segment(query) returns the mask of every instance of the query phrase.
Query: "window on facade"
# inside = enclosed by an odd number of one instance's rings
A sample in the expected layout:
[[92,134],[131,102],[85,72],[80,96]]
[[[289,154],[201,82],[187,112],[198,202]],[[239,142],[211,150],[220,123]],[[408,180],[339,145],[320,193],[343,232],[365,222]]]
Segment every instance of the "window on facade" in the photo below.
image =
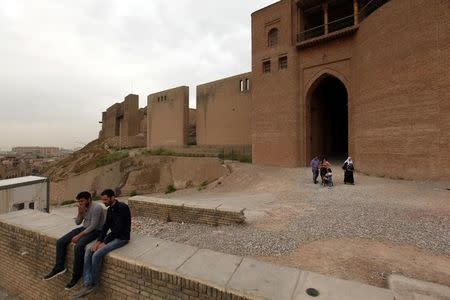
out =
[[287,69],[288,65],[288,60],[287,56],[284,56],[279,58],[279,68],[280,70],[285,69]]
[[278,43],[278,29],[276,28],[274,28],[270,30],[268,34],[268,46],[271,47],[276,46]]
[[15,203],[17,204],[13,204],[13,210],[15,211],[19,210],[23,210],[25,208],[25,204],[23,203]]
[[269,61],[264,61],[263,64],[263,73],[269,73],[271,70],[271,62]]
[[242,92],[249,91],[250,89],[250,81],[247,77],[246,79],[240,80],[240,91]]

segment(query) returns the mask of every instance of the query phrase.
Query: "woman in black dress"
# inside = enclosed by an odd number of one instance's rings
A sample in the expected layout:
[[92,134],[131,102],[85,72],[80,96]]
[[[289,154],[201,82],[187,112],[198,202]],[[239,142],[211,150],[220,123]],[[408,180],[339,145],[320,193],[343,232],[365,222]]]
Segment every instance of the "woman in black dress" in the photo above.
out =
[[354,183],[354,178],[353,174],[354,170],[354,166],[353,161],[351,157],[348,157],[348,158],[344,163],[343,167],[342,167],[345,172],[344,175],[344,184],[346,184],[348,183],[353,185]]

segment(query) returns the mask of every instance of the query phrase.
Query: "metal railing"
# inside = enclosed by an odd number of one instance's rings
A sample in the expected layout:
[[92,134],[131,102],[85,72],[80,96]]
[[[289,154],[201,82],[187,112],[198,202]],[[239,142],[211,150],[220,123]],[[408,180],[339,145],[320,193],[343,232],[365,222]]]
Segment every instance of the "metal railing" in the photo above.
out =
[[360,22],[367,18],[367,17],[379,8],[386,3],[390,1],[391,0],[371,0],[373,1],[369,1],[365,6],[360,9],[359,14],[359,20]]
[[353,14],[346,17],[341,18],[331,22],[328,25],[328,31],[329,33],[337,31],[345,28],[350,27],[354,25],[354,14]]
[[300,42],[320,36],[325,35],[325,31],[326,25],[328,26],[328,34],[354,25],[354,14],[332,21],[327,24],[322,24],[322,25],[308,29],[299,33],[297,37],[297,41]]
[[[297,36],[297,42],[302,42],[314,38],[318,37],[350,27],[355,25],[354,20],[354,14],[332,21],[328,23],[328,32],[325,31],[326,24],[314,27],[301,32]],[[358,14],[358,18],[359,22],[360,22],[367,18],[371,14],[379,8],[391,0],[370,0],[365,6],[361,8]]]

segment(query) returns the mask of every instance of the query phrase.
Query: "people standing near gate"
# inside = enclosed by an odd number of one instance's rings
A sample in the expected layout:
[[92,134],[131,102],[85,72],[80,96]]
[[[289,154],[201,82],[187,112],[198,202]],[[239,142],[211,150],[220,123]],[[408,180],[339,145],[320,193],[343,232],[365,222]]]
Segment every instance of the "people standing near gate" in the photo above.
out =
[[313,180],[314,184],[317,184],[317,179],[319,175],[319,170],[320,162],[318,157],[316,156],[311,160],[310,165],[312,170],[313,176]]
[[354,170],[354,165],[353,161],[351,157],[348,157],[346,161],[344,163],[342,167],[344,171],[344,184],[348,184],[347,183],[354,185],[354,178],[353,174]]
[[131,223],[131,215],[130,210],[127,204],[118,201],[115,197],[115,193],[110,188],[101,193],[101,201],[108,207],[107,212],[106,220],[98,239],[92,247],[86,251],[84,263],[84,270],[83,275],[84,287],[75,297],[81,298],[93,292],[96,288],[100,278],[100,273],[104,256],[115,249],[125,246],[130,241]]
[[330,169],[331,171],[331,165],[324,156],[321,160],[319,170],[322,182],[322,185],[326,186],[325,185],[325,180],[324,182],[325,176]]
[[83,275],[83,267],[85,252],[85,248],[87,244],[99,237],[105,220],[105,211],[102,205],[97,203],[92,202],[91,193],[84,191],[86,192],[80,192],[76,197],[78,209],[78,213],[75,219],[76,225],[80,225],[83,221],[83,226],[76,228],[57,240],[56,245],[56,259],[55,264],[51,272],[43,278],[45,280],[49,280],[67,271],[65,264],[67,250],[67,246],[71,243],[75,244],[74,249],[73,271],[71,281],[66,285],[66,289],[70,289],[73,288]]

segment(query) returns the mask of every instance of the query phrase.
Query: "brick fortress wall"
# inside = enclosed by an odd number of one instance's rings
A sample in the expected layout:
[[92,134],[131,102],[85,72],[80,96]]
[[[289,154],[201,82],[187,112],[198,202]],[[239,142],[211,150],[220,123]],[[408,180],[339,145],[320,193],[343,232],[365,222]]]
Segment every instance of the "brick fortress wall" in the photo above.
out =
[[250,145],[251,143],[251,72],[242,74],[197,86],[197,145],[202,146]]
[[189,89],[187,86],[183,86],[148,95],[148,106],[147,118],[148,122],[147,137],[147,148],[156,148],[166,146],[182,146],[187,145],[189,126]]

